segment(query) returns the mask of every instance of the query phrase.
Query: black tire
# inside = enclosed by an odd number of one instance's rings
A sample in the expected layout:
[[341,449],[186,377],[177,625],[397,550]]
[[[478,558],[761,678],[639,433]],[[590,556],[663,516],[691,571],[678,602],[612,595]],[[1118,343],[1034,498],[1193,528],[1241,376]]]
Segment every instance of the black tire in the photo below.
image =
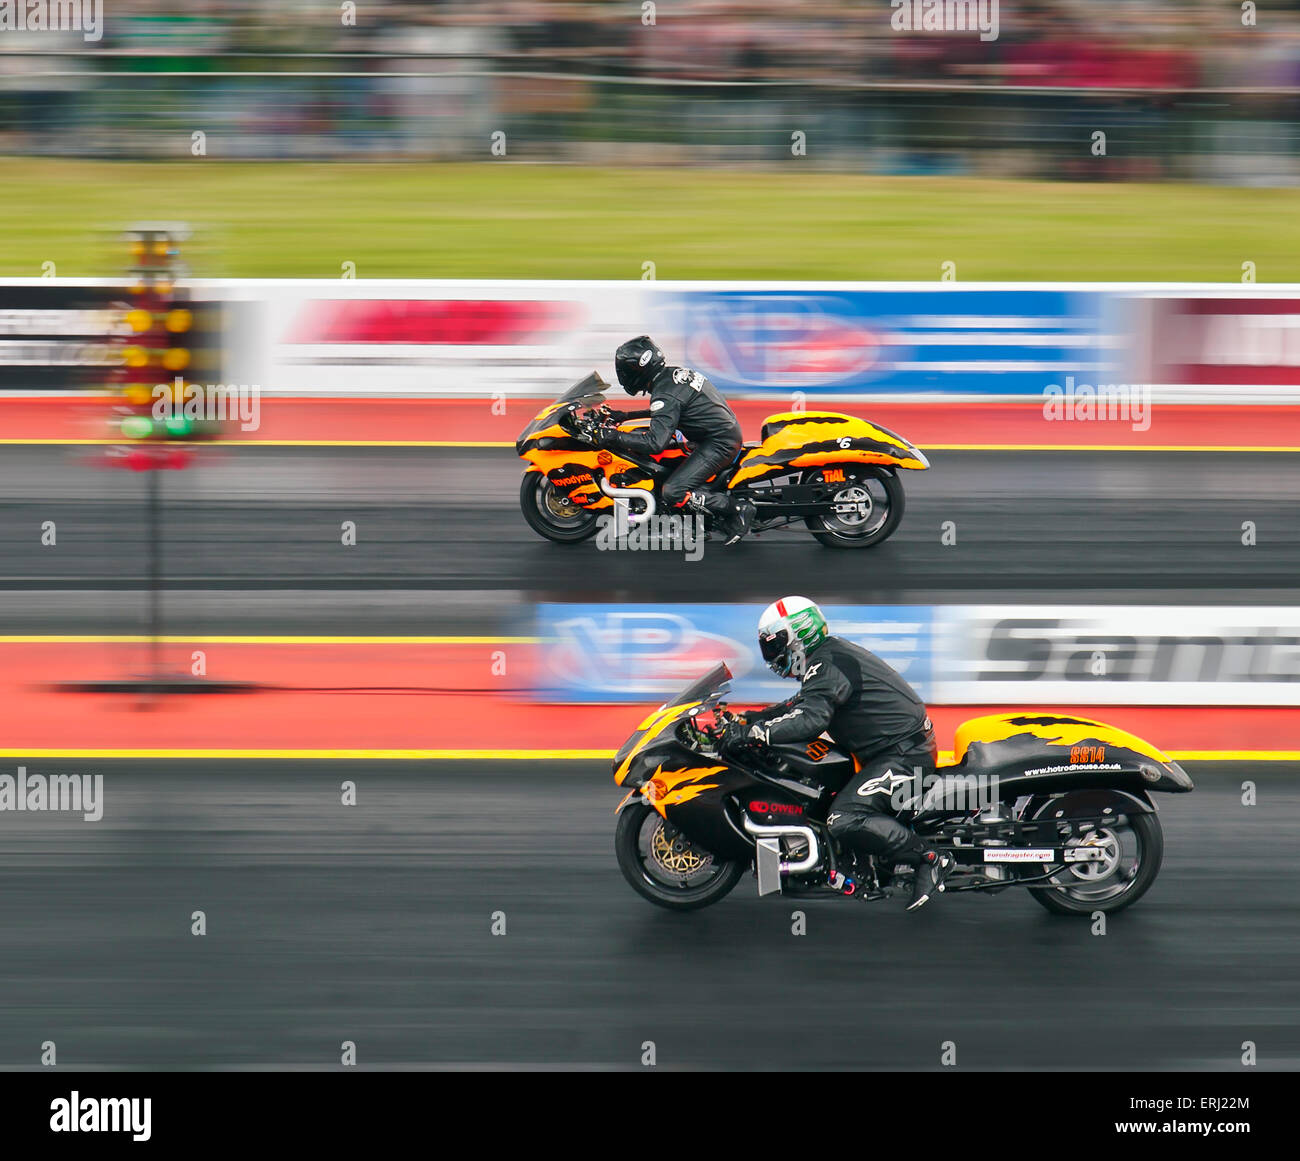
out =
[[[1163,859],[1163,834],[1157,815],[1126,810],[1125,815],[1137,849],[1136,870],[1129,869],[1127,859],[1110,875],[1096,880],[1093,889],[1119,886],[1113,894],[1083,897],[1088,888],[1072,883],[1063,877],[1072,873],[1068,870],[1061,873],[1062,887],[1052,890],[1031,888],[1029,892],[1037,902],[1049,911],[1057,915],[1088,916],[1099,911],[1110,915],[1129,907],[1145,894],[1157,877]],[[1098,811],[1098,793],[1094,791],[1049,800],[1034,812],[1035,818],[1045,812],[1065,809],[1067,817],[1073,814],[1095,815]],[[1116,799],[1117,810],[1126,805],[1125,800]]]
[[[904,489],[896,473],[882,468],[849,465],[845,467],[845,483],[836,496],[843,495],[855,487],[868,489],[869,496],[873,491],[882,492],[887,511],[883,520],[873,520],[872,516],[881,505],[881,501],[873,497],[872,513],[865,518],[859,531],[854,530],[852,522],[836,517],[809,516],[805,518],[806,525],[816,539],[826,547],[841,549],[855,549],[869,547],[883,542],[897,529],[905,511]],[[804,473],[800,480],[804,484],[822,483],[823,468]]]
[[599,514],[577,507],[561,497],[547,478],[539,472],[528,472],[523,477],[520,488],[520,504],[522,513],[530,528],[545,538],[559,544],[576,544],[590,538],[597,531]]
[[708,859],[706,865],[697,874],[703,878],[697,885],[673,885],[667,880],[667,870],[649,868],[642,847],[643,832],[648,842],[654,840],[655,828],[646,826],[652,818],[662,829],[664,820],[645,803],[631,803],[621,811],[616,824],[615,847],[619,867],[630,886],[645,899],[663,908],[676,911],[694,910],[716,903],[734,889],[748,868],[741,862],[715,860],[712,855],[687,847],[690,854]]

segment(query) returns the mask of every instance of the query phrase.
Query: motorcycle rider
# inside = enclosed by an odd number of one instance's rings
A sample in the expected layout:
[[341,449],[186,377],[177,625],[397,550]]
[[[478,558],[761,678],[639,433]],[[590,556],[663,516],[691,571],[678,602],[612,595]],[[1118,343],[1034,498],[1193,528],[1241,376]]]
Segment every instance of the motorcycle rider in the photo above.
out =
[[836,842],[860,855],[870,854],[917,868],[909,911],[923,906],[942,887],[956,860],[933,848],[895,817],[893,806],[894,788],[907,784],[918,770],[922,778],[935,772],[936,744],[924,704],[900,674],[878,656],[851,642],[831,635],[819,606],[802,596],[788,596],[769,606],[758,621],[761,653],[775,674],[801,679],[801,690],[787,701],[742,716],[727,725],[723,738],[724,752],[751,745],[811,741],[826,731],[838,746],[854,757],[855,775],[834,799],[826,822]]
[[[732,463],[744,442],[739,422],[718,389],[698,371],[668,365],[662,352],[649,336],[642,335],[621,344],[614,355],[618,381],[630,396],[644,391],[651,396],[647,409],[625,412],[605,408],[604,421],[591,435],[596,446],[647,457],[665,450],[678,429],[692,443],[693,452],[672,471],[662,487],[665,501],[676,508],[711,514],[730,545],[742,539],[751,527],[756,510],[753,502],[722,489],[709,489],[705,482]],[[622,420],[648,417],[652,422],[642,430],[623,432],[616,428]]]

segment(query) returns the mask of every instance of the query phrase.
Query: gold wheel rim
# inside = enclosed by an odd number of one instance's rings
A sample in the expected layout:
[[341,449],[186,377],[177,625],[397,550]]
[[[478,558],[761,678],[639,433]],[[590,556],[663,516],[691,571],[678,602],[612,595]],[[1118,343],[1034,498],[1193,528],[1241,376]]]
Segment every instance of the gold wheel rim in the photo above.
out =
[[581,510],[566,497],[557,492],[553,486],[548,486],[548,490],[543,502],[552,515],[560,519],[571,520],[578,516]]
[[688,846],[684,850],[676,851],[664,832],[664,826],[662,821],[656,828],[651,840],[651,850],[656,862],[666,870],[674,874],[687,875],[694,873],[706,866],[709,860],[696,852]]

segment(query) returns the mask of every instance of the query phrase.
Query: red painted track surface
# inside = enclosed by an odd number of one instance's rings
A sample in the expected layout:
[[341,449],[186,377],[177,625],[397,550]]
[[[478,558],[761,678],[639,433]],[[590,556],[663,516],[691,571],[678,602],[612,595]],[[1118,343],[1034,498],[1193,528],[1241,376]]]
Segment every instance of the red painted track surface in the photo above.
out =
[[[229,644],[198,641],[165,645],[162,653],[171,672],[189,674],[193,649],[204,651],[209,679],[257,683],[265,688],[248,693],[171,695],[144,700],[129,694],[72,692],[58,687],[65,683],[120,680],[148,672],[147,646],[120,642],[0,642],[0,750],[14,756],[36,751],[371,750],[615,750],[651,706],[540,706],[523,700],[533,650],[526,643],[357,643]],[[1172,752],[1296,749],[1295,708],[1101,707],[1057,707],[1123,727]],[[936,707],[932,713],[941,747],[948,747],[959,721],[1010,707]],[[505,651],[507,675],[493,676],[494,652]]]
[[[1149,430],[1136,432],[1127,421],[1065,422],[1044,420],[1041,402],[992,402],[973,400],[948,403],[845,403],[837,408],[861,415],[902,434],[921,447],[958,446],[1163,447],[1282,448],[1300,450],[1300,406],[1162,405],[1151,409]],[[511,444],[539,407],[539,399],[508,400],[498,415],[487,399],[309,399],[276,397],[262,402],[259,430],[245,433],[234,430],[231,437],[252,442],[426,442]],[[107,400],[82,398],[0,399],[0,442],[106,440],[111,434]],[[757,438],[763,417],[781,408],[777,402],[740,400],[734,403],[748,437]]]

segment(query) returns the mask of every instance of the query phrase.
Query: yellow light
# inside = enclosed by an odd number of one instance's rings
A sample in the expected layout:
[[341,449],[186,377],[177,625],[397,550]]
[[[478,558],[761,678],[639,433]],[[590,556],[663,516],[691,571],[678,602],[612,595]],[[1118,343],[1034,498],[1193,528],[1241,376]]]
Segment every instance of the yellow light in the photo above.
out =
[[124,348],[123,355],[124,362],[127,366],[133,368],[140,368],[148,365],[149,359],[148,353],[145,349],[135,346]]
[[165,351],[162,358],[162,365],[167,369],[173,371],[183,370],[190,365],[190,352],[184,348],[172,348]]
[[141,333],[150,329],[153,319],[152,313],[139,307],[127,313],[126,320],[134,332]]
[[170,293],[172,289],[172,285],[170,282],[163,280],[159,280],[155,285],[156,292],[160,295],[166,295]]
[[143,242],[139,240],[134,240],[131,245],[131,253],[133,257],[142,257],[145,251],[145,247]]
[[165,321],[166,329],[172,333],[184,333],[191,328],[193,321],[192,313],[188,309],[177,308],[168,312]]
[[134,406],[143,406],[149,404],[152,400],[152,390],[149,386],[142,384],[129,384],[124,391],[125,399]]
[[166,241],[156,241],[153,245],[153,254],[156,256],[166,256],[168,249],[168,245]]

